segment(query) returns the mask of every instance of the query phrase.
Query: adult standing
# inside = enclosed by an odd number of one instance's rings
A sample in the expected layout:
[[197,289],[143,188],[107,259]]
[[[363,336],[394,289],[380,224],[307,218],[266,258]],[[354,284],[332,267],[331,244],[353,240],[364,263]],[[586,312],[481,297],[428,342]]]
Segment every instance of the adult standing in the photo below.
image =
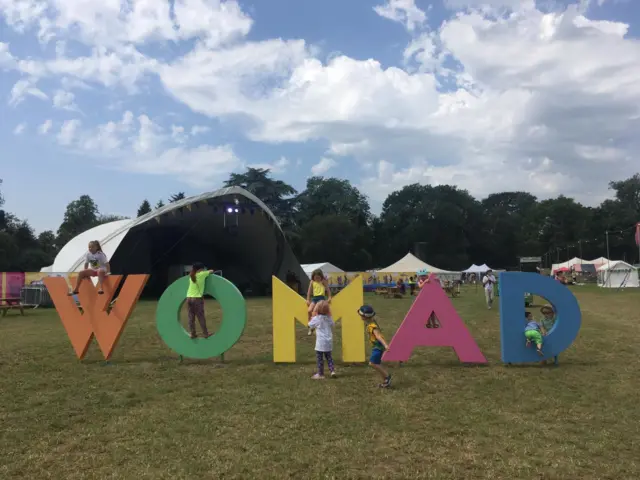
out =
[[494,296],[494,285],[496,282],[495,276],[493,274],[492,270],[488,270],[482,280],[483,285],[485,294],[485,297],[488,309],[491,309],[492,307]]

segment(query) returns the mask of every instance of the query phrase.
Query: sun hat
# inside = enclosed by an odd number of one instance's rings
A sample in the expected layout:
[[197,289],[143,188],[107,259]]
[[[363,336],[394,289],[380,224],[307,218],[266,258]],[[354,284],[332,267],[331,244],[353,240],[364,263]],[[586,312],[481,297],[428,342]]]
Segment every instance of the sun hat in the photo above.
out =
[[362,305],[358,310],[358,314],[364,317],[369,318],[373,317],[375,316],[375,312],[372,306],[368,305]]

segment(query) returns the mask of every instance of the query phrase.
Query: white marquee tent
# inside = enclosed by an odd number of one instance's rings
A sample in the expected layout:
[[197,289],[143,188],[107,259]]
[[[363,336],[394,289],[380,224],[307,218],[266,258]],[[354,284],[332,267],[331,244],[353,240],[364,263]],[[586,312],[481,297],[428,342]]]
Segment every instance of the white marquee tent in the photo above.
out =
[[313,271],[319,269],[321,269],[324,274],[333,273],[344,273],[344,271],[338,267],[328,262],[322,262],[324,263],[305,264],[301,265],[302,268],[306,275],[310,278]]
[[425,269],[430,273],[436,273],[440,279],[445,280],[443,279],[451,280],[459,278],[459,272],[444,270],[431,265],[419,259],[411,253],[408,253],[407,255],[395,263],[383,269],[377,270],[377,275],[388,273],[415,273],[420,270]]
[[638,275],[638,268],[635,267],[623,261],[611,261],[604,264],[598,269],[598,286],[610,288],[640,287],[640,281]]
[[469,268],[463,271],[463,273],[477,273],[477,274],[486,272],[493,269],[486,265],[487,264],[480,265],[472,264]]

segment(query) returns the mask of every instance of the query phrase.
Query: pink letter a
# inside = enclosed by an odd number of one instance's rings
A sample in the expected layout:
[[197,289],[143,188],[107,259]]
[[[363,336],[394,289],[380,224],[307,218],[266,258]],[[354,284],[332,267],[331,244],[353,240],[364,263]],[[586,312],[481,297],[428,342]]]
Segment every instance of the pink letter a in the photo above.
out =
[[[416,346],[452,346],[460,361],[464,363],[487,363],[486,359],[442,288],[439,281],[432,275],[431,281],[424,286],[408,312],[403,322],[394,336],[389,346],[389,351],[383,355],[383,361],[407,361]],[[427,329],[426,324],[432,312],[439,321],[440,328]]]

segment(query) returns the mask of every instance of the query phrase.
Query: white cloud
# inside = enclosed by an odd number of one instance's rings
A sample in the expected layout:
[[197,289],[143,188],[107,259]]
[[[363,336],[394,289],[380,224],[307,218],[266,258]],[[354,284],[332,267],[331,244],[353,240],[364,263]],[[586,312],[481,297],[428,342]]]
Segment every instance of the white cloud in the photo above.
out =
[[42,124],[38,127],[38,133],[44,135],[48,133],[52,127],[53,123],[52,120],[48,119]]
[[272,163],[259,163],[249,164],[248,167],[259,169],[267,169],[274,173],[281,173],[285,171],[285,170],[290,164],[289,160],[283,156],[279,158],[279,159]]
[[63,90],[57,90],[53,98],[53,104],[55,108],[71,111],[80,111],[75,103],[75,96],[72,92],[68,92]]
[[80,120],[74,119],[72,120],[68,120],[64,122],[57,136],[57,140],[61,145],[68,146],[72,144],[76,139],[76,135],[77,131],[81,124]]
[[[242,165],[231,145],[200,145],[194,148],[183,147],[184,128],[173,125],[167,130],[146,115],[142,114],[135,118],[132,112],[126,111],[120,120],[112,121],[85,129],[80,129],[81,123],[76,119],[64,123],[57,137],[59,143],[84,157],[90,155],[106,167],[136,173],[176,176],[185,183],[198,188],[205,187],[210,188],[223,178]],[[282,165],[282,159],[275,164]]]
[[15,135],[20,135],[25,131],[26,127],[26,122],[25,124],[24,122],[19,124],[14,128],[13,133]]
[[181,126],[171,125],[171,135],[174,140],[179,143],[185,143],[188,137],[183,126]]
[[8,103],[10,106],[14,107],[21,103],[27,96],[32,96],[46,101],[49,97],[41,90],[37,88],[35,79],[29,78],[31,79],[23,79],[16,82],[12,88]]
[[311,173],[314,175],[322,175],[338,164],[334,159],[323,157],[319,162],[311,167]]
[[[447,0],[448,7],[463,8],[437,28],[426,31],[426,14],[410,0],[393,0],[375,8],[379,15],[400,22],[413,33],[396,67],[373,59],[357,60],[340,54],[322,62],[302,39],[247,41],[252,21],[235,2],[176,0],[174,17],[165,1],[160,6],[150,0],[86,0],[53,4],[53,0],[0,0],[0,11],[10,27],[57,43],[56,57],[19,56],[0,42],[0,68],[12,69],[23,75],[11,92],[9,103],[16,106],[26,96],[48,98],[37,86],[60,80],[65,91],[77,88],[123,88],[132,94],[152,92],[155,100],[160,94],[147,79],[158,78],[166,94],[194,111],[212,118],[239,118],[243,133],[253,141],[270,143],[320,141],[328,145],[327,157],[341,157],[340,165],[356,160],[350,171],[362,167],[365,175],[362,185],[372,197],[379,199],[390,190],[415,181],[452,182],[478,196],[507,188],[528,190],[543,196],[564,193],[593,204],[607,193],[607,181],[626,177],[637,168],[633,160],[640,146],[640,45],[623,22],[589,19],[587,2],[542,12],[533,0]],[[202,150],[184,148],[179,142],[205,132],[198,126],[168,130],[144,115],[130,117],[79,133],[72,130],[70,143],[88,153],[118,152],[121,167],[158,158],[153,171],[158,174],[189,166],[170,166],[169,160],[203,159],[203,152],[214,151],[217,159],[236,158],[229,146],[201,146]],[[61,42],[84,42],[85,56],[74,56]],[[123,106],[148,97],[122,96]],[[276,160],[269,168],[285,170]]]
[[412,31],[426,22],[427,17],[425,12],[415,5],[415,0],[387,0],[386,4],[373,7],[374,11],[379,15],[390,20],[398,22],[403,24],[407,30]]
[[191,128],[190,132],[191,136],[196,136],[207,132],[210,131],[210,128],[205,126],[196,125]]

